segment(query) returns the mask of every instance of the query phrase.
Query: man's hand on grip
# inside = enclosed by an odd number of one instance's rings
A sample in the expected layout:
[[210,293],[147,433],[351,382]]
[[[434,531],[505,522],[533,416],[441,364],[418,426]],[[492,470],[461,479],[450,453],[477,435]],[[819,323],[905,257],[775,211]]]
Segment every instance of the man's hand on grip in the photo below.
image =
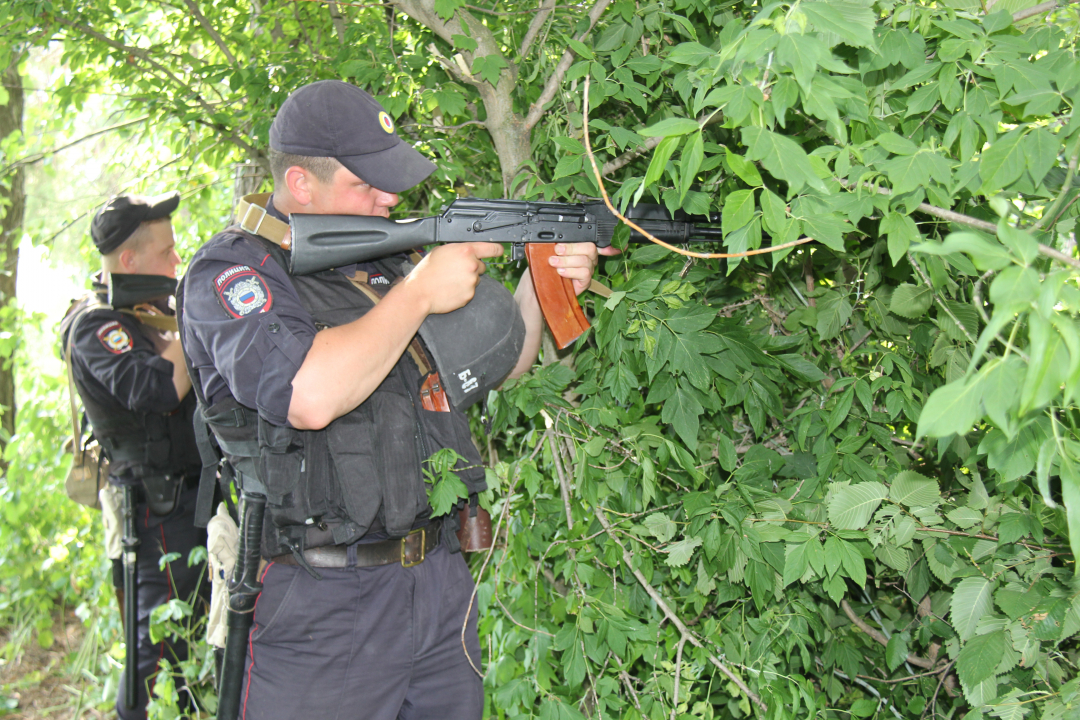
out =
[[424,258],[407,278],[407,282],[415,284],[417,291],[421,293],[427,304],[429,314],[446,313],[464,306],[472,299],[480,276],[487,269],[482,259],[501,256],[504,249],[499,243],[472,242],[468,243],[453,243],[439,246]]

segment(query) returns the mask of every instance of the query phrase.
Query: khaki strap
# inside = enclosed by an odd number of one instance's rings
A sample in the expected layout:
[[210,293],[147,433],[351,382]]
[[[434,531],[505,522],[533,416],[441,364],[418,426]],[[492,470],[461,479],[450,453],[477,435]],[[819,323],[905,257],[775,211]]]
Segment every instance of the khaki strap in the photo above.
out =
[[612,290],[594,278],[591,281],[590,285],[587,289],[605,298],[610,298],[612,294]]
[[[383,297],[368,281],[369,277],[365,271],[357,271],[351,276],[347,276],[351,283],[376,305]],[[431,374],[433,367],[415,336],[411,341],[407,349],[423,375]]]
[[290,228],[289,224],[281,221],[267,214],[265,207],[272,193],[260,193],[245,196],[239,201],[235,209],[234,213],[240,227],[245,231],[264,238],[280,246],[289,232]]
[[77,390],[74,382],[71,361],[71,349],[74,339],[73,334],[79,318],[77,317],[70,327],[65,350],[65,361],[67,369],[70,408],[73,431],[72,437],[73,449],[73,454],[81,451],[81,434],[75,397]]
[[120,309],[119,312],[132,316],[139,322],[157,329],[167,331],[178,332],[178,324],[175,316],[160,315],[132,309]]

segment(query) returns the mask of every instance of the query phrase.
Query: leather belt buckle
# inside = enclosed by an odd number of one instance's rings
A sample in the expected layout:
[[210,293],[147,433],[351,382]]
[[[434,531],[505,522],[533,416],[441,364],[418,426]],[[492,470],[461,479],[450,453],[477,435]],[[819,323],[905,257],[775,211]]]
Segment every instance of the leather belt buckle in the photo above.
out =
[[[422,527],[412,531],[406,536],[401,539],[400,558],[401,565],[406,568],[413,567],[423,563],[425,559],[426,533],[426,527]],[[408,539],[416,534],[420,534],[419,553],[419,559],[414,562],[407,561],[407,557],[409,550],[407,544]]]

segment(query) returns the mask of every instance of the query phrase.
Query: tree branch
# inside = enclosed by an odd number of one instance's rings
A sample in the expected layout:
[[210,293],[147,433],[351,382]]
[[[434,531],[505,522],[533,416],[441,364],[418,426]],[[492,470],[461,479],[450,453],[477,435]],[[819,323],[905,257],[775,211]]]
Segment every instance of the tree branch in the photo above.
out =
[[653,600],[664,614],[680,633],[681,638],[687,640],[696,647],[706,652],[709,661],[735,684],[764,712],[768,712],[768,707],[757,695],[752,692],[742,679],[732,671],[722,662],[709,652],[702,642],[695,637],[680,619],[671,609],[657,590],[650,585],[642,573],[633,565],[633,558],[619,540],[603,511],[596,513],[596,517],[609,537],[621,550],[623,562],[636,578],[643,589]]
[[339,45],[345,45],[345,32],[346,24],[337,2],[331,0],[328,5],[330,16],[338,38]]
[[555,10],[555,0],[544,0],[540,8],[531,22],[529,27],[523,40],[518,54],[519,60],[524,60],[532,44],[550,15]]
[[1074,4],[1080,1],[1080,0],[1051,0],[1014,13],[1012,17],[1014,23],[1021,21],[1034,16],[1049,12],[1069,4]]
[[[60,16],[51,16],[56,22],[79,32],[117,50],[139,58],[160,72],[174,84],[194,96],[196,103],[210,116],[214,111],[196,90],[181,80],[167,68],[153,59],[145,49],[134,46],[129,46],[114,40],[85,25],[67,19]],[[265,155],[254,146],[237,136],[223,125],[200,119],[198,122],[215,130],[231,142],[247,152],[251,158],[263,165],[267,165]]]
[[12,162],[0,170],[0,177],[7,175],[12,169],[22,166],[36,163],[48,157],[88,140],[103,134],[148,120],[148,115],[136,119],[117,124],[92,132],[64,145],[20,158]]
[[[537,100],[531,105],[524,124],[527,131],[531,131],[539,121],[545,113],[544,106],[554,98],[567,71],[573,62],[574,52],[568,48],[563,54],[554,71],[551,75]],[[598,0],[588,14],[590,21],[589,28],[576,39],[580,41],[588,35],[606,8],[612,0]]]
[[[841,600],[841,608],[850,621],[871,638],[883,646],[888,646],[888,639],[879,631],[873,628],[854,612],[846,598]],[[913,654],[909,654],[906,659],[910,664],[927,669],[932,669],[935,665],[932,661]]]
[[195,0],[183,0],[195,18],[225,56],[231,65],[236,66],[238,63],[235,57],[225,44],[223,40],[200,10]]
[[[997,226],[990,222],[924,203],[920,203],[918,209],[927,214],[951,222],[984,231],[997,236]],[[1080,261],[1044,244],[1039,243],[1038,247],[1040,254],[1062,263],[1080,269]],[[872,186],[868,183],[862,183],[863,186],[875,189],[879,194],[892,195],[890,189]]]

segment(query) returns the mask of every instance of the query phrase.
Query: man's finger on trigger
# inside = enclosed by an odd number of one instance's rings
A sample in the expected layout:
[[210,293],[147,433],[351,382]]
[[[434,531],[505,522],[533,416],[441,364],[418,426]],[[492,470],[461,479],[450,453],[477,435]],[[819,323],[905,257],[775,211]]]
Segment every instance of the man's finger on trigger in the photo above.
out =
[[503,247],[500,243],[482,242],[473,242],[471,244],[477,257],[496,257],[501,255],[505,252]]

